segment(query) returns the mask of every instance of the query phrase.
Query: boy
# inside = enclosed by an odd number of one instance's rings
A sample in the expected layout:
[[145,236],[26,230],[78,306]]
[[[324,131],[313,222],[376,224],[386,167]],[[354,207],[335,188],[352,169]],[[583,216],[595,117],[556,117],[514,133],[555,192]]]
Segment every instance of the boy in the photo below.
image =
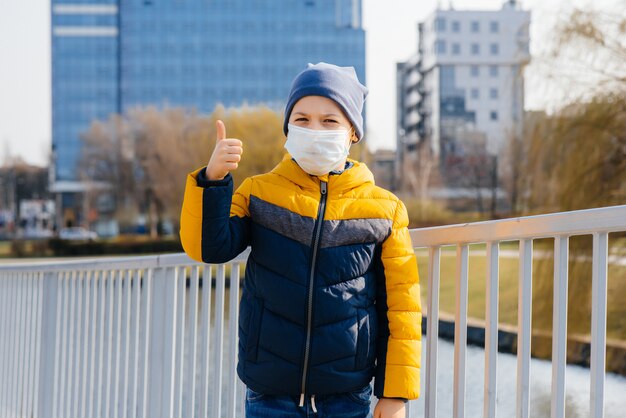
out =
[[404,418],[406,400],[419,397],[421,338],[420,288],[416,261],[407,227],[408,217],[404,204],[391,193],[375,185],[372,173],[365,164],[347,157],[350,145],[363,137],[362,106],[369,90],[358,81],[354,68],[320,63],[308,65],[293,81],[285,112],[286,156],[271,172],[246,178],[234,193],[231,171],[236,169],[243,153],[242,141],[226,137],[224,123],[217,121],[217,144],[208,164],[188,174],[181,218],[181,240],[187,255],[198,261],[215,264],[229,261],[250,245],[251,253],[247,263],[240,306],[238,374],[247,387],[245,410],[247,418],[308,416],[342,418],[370,418],[371,378],[375,377],[374,394],[380,399],[374,411],[374,418]]

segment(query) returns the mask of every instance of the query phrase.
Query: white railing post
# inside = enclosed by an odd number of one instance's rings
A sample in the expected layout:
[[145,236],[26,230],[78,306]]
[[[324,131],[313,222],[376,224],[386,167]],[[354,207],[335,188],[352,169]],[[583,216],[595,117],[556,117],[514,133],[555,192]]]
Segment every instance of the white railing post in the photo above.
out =
[[153,289],[154,269],[150,268],[143,272],[142,278],[141,303],[142,320],[140,320],[141,326],[141,334],[140,338],[143,343],[141,350],[142,357],[141,381],[139,385],[141,388],[141,396],[139,401],[138,418],[148,418],[148,407],[149,373],[150,344],[151,338],[150,329],[153,322],[153,314],[151,308],[153,304],[152,289]]
[[485,339],[485,371],[484,394],[484,418],[496,418],[497,384],[497,365],[498,343],[498,291],[499,287],[498,283],[499,279],[499,242],[486,242],[487,248],[486,294]]
[[43,279],[43,291],[41,305],[41,319],[42,317],[39,369],[39,384],[37,404],[37,410],[42,418],[52,418],[54,413],[53,406],[54,392],[56,387],[55,380],[56,346],[57,347],[56,335],[57,307],[58,273],[54,272],[45,272]]
[[608,237],[608,232],[593,233],[592,293],[591,349],[590,364],[590,418],[602,418],[604,414],[604,394],[606,359],[607,286]]
[[457,266],[456,275],[456,306],[455,321],[454,354],[454,377],[453,400],[453,414],[454,418],[461,418],[465,417],[466,354],[467,348],[467,314],[469,266],[469,245],[464,243],[457,245],[457,249],[456,262]]
[[178,269],[174,267],[160,267],[154,269],[152,285],[152,295],[150,308],[151,314],[149,358],[148,362],[149,372],[148,382],[144,382],[150,387],[143,389],[148,391],[148,406],[147,416],[151,418],[172,418],[174,411],[175,377],[176,324],[177,284]]
[[12,388],[14,383],[13,376],[13,370],[15,362],[15,355],[14,344],[16,332],[17,314],[17,286],[18,280],[17,273],[11,273],[8,278],[10,287],[8,292],[10,297],[8,302],[9,306],[8,315],[9,320],[8,325],[7,352],[6,356],[7,360],[7,368],[4,380],[4,389],[5,397],[4,406],[10,412],[12,407],[11,402]]
[[214,382],[212,394],[213,406],[213,412],[212,417],[221,417],[222,406],[221,399],[223,383],[222,381],[223,375],[223,355],[224,349],[223,345],[224,325],[224,314],[225,278],[225,265],[220,263],[217,267],[217,271],[215,295],[215,340],[214,345],[215,349],[214,370]]
[[228,412],[227,417],[236,418],[236,405],[237,399],[236,395],[237,389],[237,376],[236,369],[238,346],[238,311],[240,283],[240,265],[236,262],[230,263],[231,269],[230,277],[229,310],[229,356],[230,360],[228,364],[227,371],[229,377],[228,388]]
[[178,289],[176,310],[175,316],[177,321],[175,337],[176,343],[175,349],[176,357],[176,362],[175,367],[176,373],[174,377],[175,381],[174,410],[174,418],[183,418],[183,399],[184,373],[186,360],[185,355],[186,344],[185,343],[185,331],[186,309],[185,310],[186,274],[185,267],[177,267],[177,283]]
[[[39,397],[38,390],[39,388],[40,374],[42,343],[42,326],[43,314],[42,305],[45,294],[44,293],[43,284],[44,272],[37,272],[36,275],[36,323],[34,333],[34,338],[35,346],[33,354],[34,360],[32,371],[33,375],[32,386],[33,393],[32,398],[32,417],[39,417],[38,410],[38,405]],[[29,410],[29,417],[31,412],[30,410]]]
[[20,405],[20,400],[21,396],[19,384],[22,372],[20,365],[20,361],[22,354],[22,344],[23,336],[21,331],[24,326],[24,307],[26,303],[24,296],[25,292],[24,285],[24,272],[18,272],[17,279],[16,299],[17,303],[15,329],[14,340],[14,358],[12,364],[12,370],[13,370],[11,383],[12,391],[13,412],[19,415],[21,414]]
[[427,348],[426,357],[425,414],[426,418],[436,418],[437,414],[437,372],[439,321],[439,299],[440,267],[441,247],[429,247],[428,282],[427,321]]
[[532,243],[532,239],[522,239],[519,244],[519,276],[518,311],[517,370],[517,385],[516,414],[517,418],[529,418],[530,371],[531,336],[532,290]]
[[[8,363],[8,357],[6,347],[9,340],[8,331],[9,321],[8,317],[10,312],[8,308],[9,302],[9,283],[10,283],[6,273],[3,272],[0,276],[0,376],[6,375],[6,370]],[[5,408],[5,379],[0,379],[0,408]]]
[[197,365],[197,348],[198,320],[199,266],[193,266],[190,273],[189,316],[190,342],[189,340],[189,366],[188,368],[191,372],[187,374],[186,389],[187,400],[186,411],[186,416],[191,417],[195,417],[195,401]]
[[211,384],[209,380],[211,356],[210,347],[211,320],[211,301],[212,279],[212,266],[208,264],[203,266],[202,287],[202,301],[200,351],[201,355],[200,362],[200,374],[201,378],[200,385],[200,401],[199,418],[209,418],[210,405],[208,403]]
[[554,247],[553,325],[552,336],[552,381],[551,418],[565,418],[565,383],[566,367],[567,345],[567,321],[568,275],[568,249],[569,237],[565,236],[559,236],[555,238]]

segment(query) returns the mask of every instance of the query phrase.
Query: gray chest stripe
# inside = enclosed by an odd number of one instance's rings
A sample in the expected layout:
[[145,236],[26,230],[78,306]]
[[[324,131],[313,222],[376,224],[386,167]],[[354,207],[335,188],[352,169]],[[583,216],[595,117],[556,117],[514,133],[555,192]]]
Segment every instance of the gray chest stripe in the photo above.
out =
[[252,221],[264,227],[303,244],[309,246],[311,245],[311,238],[315,222],[313,218],[302,216],[279,206],[267,202],[255,196],[250,196],[249,210]]
[[[320,247],[322,248],[372,242],[380,243],[388,237],[392,228],[392,220],[380,218],[359,218],[344,220],[328,220],[324,221]],[[262,226],[305,245],[310,246],[315,220],[312,218],[303,216],[281,207],[265,201],[251,194],[249,208],[252,221]]]
[[324,221],[324,232],[322,237],[321,246],[323,248],[363,243],[369,243],[373,242],[380,243],[391,233],[392,227],[392,220],[379,218],[358,218],[360,219],[337,220],[330,220]]

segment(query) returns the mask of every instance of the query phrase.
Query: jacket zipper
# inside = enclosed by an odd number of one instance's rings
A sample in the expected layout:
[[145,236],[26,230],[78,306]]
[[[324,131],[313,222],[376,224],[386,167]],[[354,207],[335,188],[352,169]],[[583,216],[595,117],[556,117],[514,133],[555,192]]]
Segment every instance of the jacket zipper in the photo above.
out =
[[307,333],[305,347],[305,352],[303,374],[301,384],[300,406],[304,406],[304,401],[306,380],[310,347],[310,343],[312,323],[312,304],[314,284],[314,275],[317,258],[317,251],[319,246],[323,220],[325,212],[327,193],[327,182],[321,180],[320,185],[320,189],[321,195],[317,218],[314,231],[314,238],[312,258],[310,273],[309,289],[307,307]]

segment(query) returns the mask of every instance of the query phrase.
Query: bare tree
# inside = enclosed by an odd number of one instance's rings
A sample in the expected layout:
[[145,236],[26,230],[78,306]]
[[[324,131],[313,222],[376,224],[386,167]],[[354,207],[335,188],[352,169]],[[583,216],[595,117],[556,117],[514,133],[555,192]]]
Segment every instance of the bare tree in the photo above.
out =
[[473,190],[475,197],[475,202],[476,210],[482,214],[486,210],[482,192],[490,187],[491,175],[491,158],[487,151],[486,142],[486,137],[483,133],[469,129],[465,129],[459,128],[456,133],[455,138],[454,150],[446,154],[445,164],[447,177],[450,185],[461,188]]
[[[623,204],[626,200],[626,97],[626,7],[610,13],[576,10],[566,17],[555,30],[554,56],[558,58],[560,64],[553,66],[553,71],[574,89],[581,84],[589,87],[572,102],[549,115],[539,115],[526,127],[523,139],[523,161],[521,170],[524,174],[520,198],[527,214],[574,210]],[[570,258],[568,304],[577,308],[568,310],[568,332],[588,334],[591,306],[591,265],[588,261],[590,257],[592,241],[589,236],[575,236],[569,242]],[[553,262],[550,258],[538,261],[536,281],[532,288],[538,302],[533,304],[533,327],[551,330],[553,282],[552,278]],[[624,324],[609,323],[608,329],[615,334],[624,336]],[[622,301],[609,295],[608,309]]]
[[[234,174],[236,186],[247,176],[268,171],[275,166],[283,155],[284,136],[282,132],[282,116],[267,107],[246,107],[239,109],[225,109],[220,106],[209,116],[199,114],[195,109],[172,108],[158,109],[152,106],[131,108],[124,116],[114,115],[105,122],[96,121],[82,137],[84,142],[80,166],[83,179],[104,181],[112,185],[111,194],[115,209],[111,216],[126,226],[133,225],[140,214],[146,215],[151,237],[160,234],[159,227],[166,220],[172,221],[175,231],[179,230],[179,219],[187,173],[207,164],[215,144],[215,120],[219,118],[226,123],[228,136],[242,139],[247,157],[243,159],[239,169]],[[98,207],[98,199],[102,200],[102,191],[95,191],[90,194],[90,204]]]

